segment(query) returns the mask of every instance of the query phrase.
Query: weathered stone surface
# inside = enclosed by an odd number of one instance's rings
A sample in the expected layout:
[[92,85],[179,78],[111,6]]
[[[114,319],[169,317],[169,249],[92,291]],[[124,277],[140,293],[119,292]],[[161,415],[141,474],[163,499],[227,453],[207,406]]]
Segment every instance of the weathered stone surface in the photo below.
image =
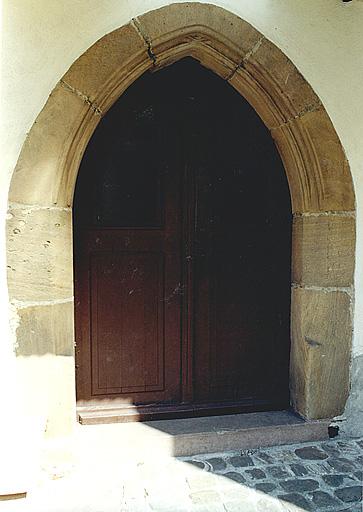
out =
[[295,493],[288,493],[290,494],[278,495],[278,498],[282,500],[282,501],[286,501],[295,505],[303,510],[308,511],[312,510],[311,509],[311,505],[301,494]]
[[269,493],[276,489],[276,484],[275,484],[271,482],[263,482],[255,484],[255,489],[265,493]]
[[296,119],[271,131],[284,163],[288,177],[294,212],[354,211],[355,207],[355,201],[353,185],[348,163],[345,156],[343,149],[332,124],[325,110],[321,109],[309,112]]
[[338,498],[347,503],[356,502],[362,500],[362,487],[360,486],[353,486],[349,487],[346,487],[342,489],[336,489],[335,494]]
[[308,472],[306,468],[303,465],[299,464],[292,464],[291,463],[290,468],[296,476],[303,476],[307,474]]
[[250,74],[243,67],[239,67],[228,79],[228,81],[251,105],[258,113],[267,128],[271,129],[279,126],[286,122],[286,117],[284,111],[278,109],[275,103],[271,102],[271,98],[266,95],[266,91],[262,85]]
[[[166,53],[169,47],[191,43],[205,45],[215,49],[223,54],[226,60],[230,61],[234,66],[240,63],[245,56],[262,37],[259,32],[246,22],[230,12],[213,5],[194,3],[171,4],[173,5],[144,14],[137,19],[141,31],[150,42],[152,49],[157,61],[166,57],[162,55]],[[197,39],[193,41],[193,35],[197,35]]]
[[243,467],[252,466],[254,465],[253,461],[250,456],[244,455],[243,456],[239,456],[231,457],[229,460],[230,463],[235,467]]
[[74,356],[74,350],[73,311],[73,301],[51,305],[27,307],[18,310],[19,324],[17,330],[17,344],[16,351],[17,355],[28,356],[38,356],[46,354],[53,354],[67,356]]
[[342,485],[344,480],[344,475],[337,475],[333,474],[331,475],[323,475],[322,477],[324,481],[328,485],[332,487],[338,487]]
[[304,492],[311,491],[316,489],[320,486],[317,481],[310,478],[304,479],[295,479],[291,480],[281,481],[280,484],[283,489],[288,492]]
[[21,209],[17,208],[10,211],[10,217],[7,223],[8,255],[7,265],[8,269],[8,282],[10,299],[15,299],[21,301],[34,301],[62,299],[70,299],[73,295],[72,238],[71,225],[72,218],[71,211],[58,209]]
[[266,478],[266,474],[261,469],[255,468],[257,469],[246,470],[245,474],[253,480],[260,480]]
[[[82,155],[82,145],[72,146],[75,140],[86,133],[91,134],[101,117],[95,114],[91,107],[75,94],[61,85],[57,85],[51,94],[45,106],[38,116],[24,144],[12,178],[9,194],[9,202],[46,206],[50,205],[67,206],[73,194],[73,181],[68,183],[67,175],[73,171],[68,166],[71,152],[76,154],[75,160],[78,162]],[[86,126],[85,130],[81,131],[80,126]]]
[[348,472],[353,472],[355,468],[353,462],[343,457],[338,457],[340,458],[330,458],[328,462],[331,467],[335,470],[339,472],[345,472],[350,473]]
[[323,451],[313,446],[306,446],[306,447],[295,449],[295,453],[299,458],[307,460],[323,460],[328,458],[328,455]]
[[223,470],[226,468],[226,463],[223,459],[219,458],[210,458],[212,459],[207,459],[207,461],[212,467],[214,471],[218,471]]
[[327,418],[335,416],[342,412],[348,394],[351,333],[350,296],[343,292],[327,292],[295,288],[292,294],[292,332],[291,375],[292,397],[295,408],[304,416],[310,419]]
[[254,458],[258,458],[256,459],[265,462],[263,463],[273,464],[274,462],[274,458],[268,453],[261,451],[260,451],[255,454],[254,453]]
[[312,501],[316,507],[324,508],[327,507],[339,506],[340,502],[329,494],[325,492],[321,491],[316,491],[312,493],[311,492],[311,497]]
[[239,483],[243,483],[245,482],[245,478],[239,473],[235,472],[228,472],[223,475],[224,477]]
[[[303,112],[316,108],[320,105],[320,100],[310,86],[287,56],[280,52],[275,45],[266,39],[264,39],[257,49],[252,54],[248,59],[244,66],[248,72],[252,74],[261,86],[268,91],[280,107],[281,111],[286,110],[290,115],[286,120],[298,115]],[[271,83],[275,84],[275,91],[272,90]],[[280,106],[281,101],[285,104]]]
[[193,460],[191,460],[187,462],[189,463],[187,464],[191,464],[195,466],[200,469],[204,469],[206,468],[206,464],[204,462]]
[[275,466],[268,466],[267,469],[268,473],[274,478],[281,479],[289,478],[291,476],[286,470],[281,467],[277,465]]
[[348,287],[352,284],[354,272],[355,230],[355,219],[350,216],[333,216],[295,217],[293,223],[292,254],[292,279],[294,283],[326,287]]
[[147,53],[147,45],[135,28],[132,24],[128,24],[106,35],[94,44],[74,63],[63,77],[62,80],[86,96],[92,102],[96,102],[98,107],[103,100],[102,95],[111,87],[110,82],[115,81],[116,77],[119,81],[123,69],[129,72],[142,61],[146,61],[149,67],[151,66],[150,60]]

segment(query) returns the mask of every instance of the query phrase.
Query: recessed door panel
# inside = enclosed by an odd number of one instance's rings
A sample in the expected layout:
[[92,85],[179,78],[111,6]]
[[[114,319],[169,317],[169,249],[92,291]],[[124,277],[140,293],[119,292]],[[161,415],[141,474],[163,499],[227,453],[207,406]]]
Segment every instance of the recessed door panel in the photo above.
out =
[[164,333],[164,262],[162,253],[113,252],[105,253],[91,254],[91,307],[92,323],[91,330],[93,381],[93,394],[126,393],[144,393],[150,391],[164,391],[164,374],[163,370],[165,338]]

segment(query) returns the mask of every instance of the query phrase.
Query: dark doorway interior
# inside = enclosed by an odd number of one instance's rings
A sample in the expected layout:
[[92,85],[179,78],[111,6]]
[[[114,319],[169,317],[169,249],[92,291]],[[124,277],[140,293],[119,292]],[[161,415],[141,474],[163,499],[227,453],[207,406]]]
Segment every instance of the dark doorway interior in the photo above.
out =
[[121,416],[132,406],[140,418],[198,415],[243,411],[286,409],[289,399],[291,212],[290,196],[284,169],[270,134],[252,108],[231,86],[191,59],[185,59],[157,73],[146,73],[126,91],[100,123],[88,146],[79,171],[74,200],[74,229],[77,362],[77,398],[79,404],[119,407]]

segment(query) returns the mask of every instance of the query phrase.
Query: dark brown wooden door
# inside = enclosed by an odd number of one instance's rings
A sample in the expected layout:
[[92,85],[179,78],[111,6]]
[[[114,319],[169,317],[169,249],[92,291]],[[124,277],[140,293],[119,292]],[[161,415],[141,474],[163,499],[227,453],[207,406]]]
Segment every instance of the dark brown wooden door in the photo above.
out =
[[278,409],[288,406],[291,208],[285,173],[271,137],[250,106],[228,85],[193,61],[187,59],[160,72],[142,77],[126,92],[101,122],[88,147],[79,172],[74,203],[74,224],[77,357],[77,396],[79,403],[129,405],[161,414],[165,411],[185,415],[244,410]]

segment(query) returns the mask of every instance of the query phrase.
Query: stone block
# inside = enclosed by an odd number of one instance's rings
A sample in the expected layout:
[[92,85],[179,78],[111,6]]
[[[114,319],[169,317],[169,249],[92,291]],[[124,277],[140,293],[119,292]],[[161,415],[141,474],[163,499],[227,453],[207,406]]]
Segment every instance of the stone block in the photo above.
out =
[[250,103],[250,104],[256,111],[266,126],[270,129],[278,127],[286,122],[286,116],[283,110],[280,110],[277,106],[271,99],[271,98],[262,85],[256,80],[254,76],[249,73],[243,68],[238,68],[227,81]]
[[350,310],[351,302],[349,295],[343,292],[329,292],[297,288],[292,291],[292,318],[291,387],[292,401],[295,408],[300,414],[309,419],[331,418],[342,413],[349,392],[349,374],[352,328],[352,322]]
[[151,63],[147,53],[147,45],[143,39],[132,24],[128,24],[104,36],[94,44],[78,59],[74,63],[63,77],[62,80],[84,95],[92,102],[95,102],[99,107],[103,100],[102,96],[117,83],[125,69],[131,72],[142,62],[146,63],[149,68]]
[[72,237],[72,231],[71,227],[72,217],[70,210],[63,210],[56,208],[33,209],[25,208],[10,209],[9,219],[7,223],[8,258],[7,262],[8,282],[10,300],[27,301],[35,302],[44,300],[71,299],[73,295]]
[[288,177],[294,212],[318,212],[341,211],[354,211],[355,207],[354,191],[349,166],[340,142],[329,117],[324,109],[320,108],[314,111],[310,111],[291,121],[277,128],[273,128],[271,132],[283,160]]
[[287,56],[276,47],[273,43],[264,38],[261,43],[249,57],[244,65],[245,69],[251,74],[263,89],[265,89],[275,102],[280,110],[285,112],[285,121],[286,121],[306,111],[313,109],[318,108],[321,103],[318,97],[308,83]]
[[347,216],[329,215],[322,216],[295,217],[293,224],[292,251],[292,281],[298,284],[311,285],[323,287],[348,287],[352,285],[354,272],[355,230],[355,218]]
[[225,59],[235,66],[241,62],[246,55],[262,37],[260,33],[249,24],[235,15],[217,6],[192,2],[188,3],[173,4],[163,8],[144,14],[137,19],[141,31],[149,42],[156,57],[156,63],[164,58],[163,54],[172,46],[183,45],[193,42],[193,37],[197,36],[196,42],[213,49],[219,54],[224,55]]
[[67,356],[74,356],[74,350],[73,311],[73,301],[68,302],[42,306],[35,306],[24,308],[18,310],[17,344],[16,351],[17,355],[25,356],[51,354]]
[[38,116],[27,139],[24,144],[12,178],[9,196],[9,202],[37,205],[49,205],[68,206],[73,195],[73,182],[68,183],[67,173],[73,171],[69,166],[73,148],[78,164],[82,155],[82,146],[72,146],[76,137],[85,132],[80,128],[86,124],[90,135],[100,119],[85,101],[68,89],[58,84],[51,94],[45,106]]

